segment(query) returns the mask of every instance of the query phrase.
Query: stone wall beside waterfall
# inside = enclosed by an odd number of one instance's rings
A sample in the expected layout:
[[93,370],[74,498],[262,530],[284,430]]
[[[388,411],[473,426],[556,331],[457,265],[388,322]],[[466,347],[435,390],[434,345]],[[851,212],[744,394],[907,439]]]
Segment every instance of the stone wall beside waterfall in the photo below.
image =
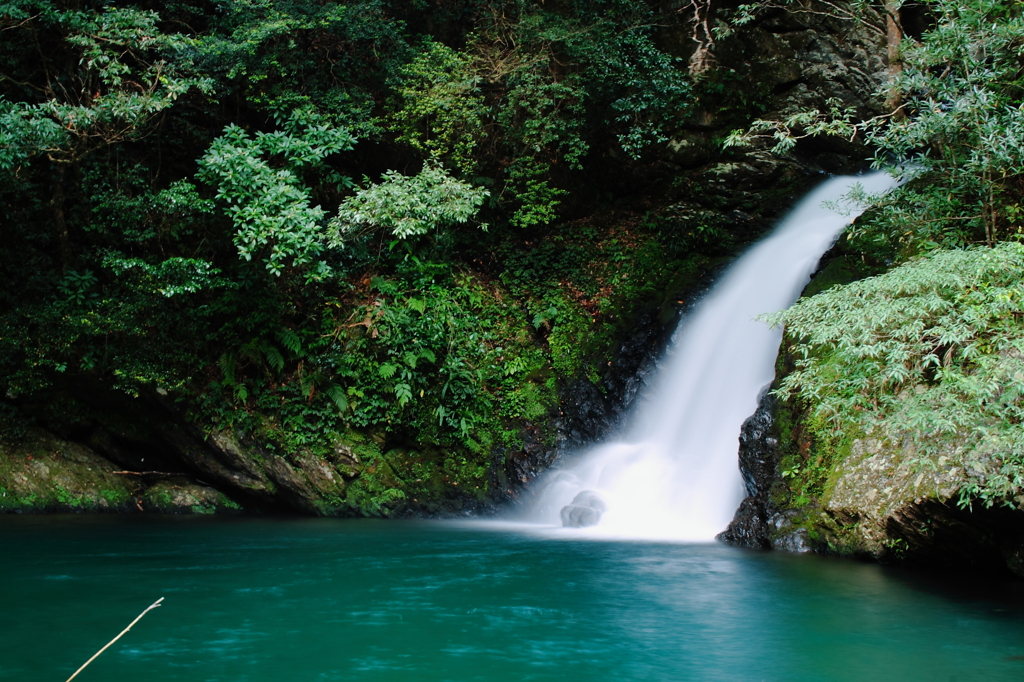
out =
[[[1009,573],[1024,578],[1024,499],[988,508],[979,503],[966,507],[960,505],[960,489],[971,482],[970,473],[959,461],[955,449],[939,459],[939,467],[922,466],[911,444],[891,444],[864,433],[850,434],[839,443],[818,431],[810,416],[811,405],[799,405],[796,400],[782,401],[766,390],[755,413],[744,423],[739,439],[739,464],[748,492],[727,529],[718,536],[721,541],[741,547],[850,556],[934,570]],[[776,386],[791,364],[785,340],[777,366]],[[842,255],[826,259],[824,271],[839,269]],[[822,289],[813,280],[806,293]]]

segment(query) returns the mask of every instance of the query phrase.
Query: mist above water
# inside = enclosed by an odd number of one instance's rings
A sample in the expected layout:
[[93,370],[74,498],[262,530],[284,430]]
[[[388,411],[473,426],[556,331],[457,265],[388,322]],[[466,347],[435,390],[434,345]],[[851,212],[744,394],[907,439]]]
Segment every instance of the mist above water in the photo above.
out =
[[560,526],[559,510],[583,490],[597,490],[609,507],[597,526],[571,532],[591,536],[708,541],[727,526],[744,494],[737,456],[739,431],[743,421],[755,411],[760,392],[772,382],[782,331],[755,319],[760,315],[785,309],[796,300],[823,255],[843,229],[862,211],[842,199],[858,182],[867,193],[880,193],[892,188],[897,182],[884,172],[869,175],[831,178],[807,195],[768,237],[756,244],[727,269],[706,297],[680,322],[652,385],[640,396],[625,432],[615,439],[599,444],[546,475],[535,489],[536,500],[529,513],[530,522]]

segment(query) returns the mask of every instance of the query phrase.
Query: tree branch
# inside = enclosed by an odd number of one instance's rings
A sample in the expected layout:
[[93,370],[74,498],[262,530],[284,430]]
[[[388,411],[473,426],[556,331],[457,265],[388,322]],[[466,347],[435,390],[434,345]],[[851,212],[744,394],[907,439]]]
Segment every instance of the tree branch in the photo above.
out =
[[160,606],[165,597],[161,597],[155,602],[147,608],[138,616],[119,634],[102,648],[81,666],[66,682],[70,682],[95,659],[125,634],[150,611]]

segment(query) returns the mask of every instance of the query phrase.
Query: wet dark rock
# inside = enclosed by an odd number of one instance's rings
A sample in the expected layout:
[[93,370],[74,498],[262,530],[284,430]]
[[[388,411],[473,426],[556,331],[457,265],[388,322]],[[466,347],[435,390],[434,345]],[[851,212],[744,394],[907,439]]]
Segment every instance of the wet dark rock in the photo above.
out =
[[599,495],[593,491],[585,490],[576,495],[570,504],[562,508],[560,512],[563,527],[575,528],[592,526],[598,524],[602,515],[607,509],[607,505]]
[[776,512],[769,518],[767,524],[770,535],[770,545],[772,549],[800,553],[805,553],[813,550],[807,529],[799,524],[801,516],[800,510],[788,510],[784,512]]
[[677,319],[677,315],[671,315],[668,320],[658,318],[655,309],[646,309],[639,314],[629,333],[621,342],[616,351],[615,356],[602,378],[602,385],[609,399],[608,404],[611,412],[610,423],[618,423],[635,400],[639,392],[646,384],[655,360],[660,354],[666,344]]
[[806,529],[801,527],[773,539],[771,545],[772,549],[797,553],[805,553],[813,551],[808,538],[808,533]]
[[620,424],[653,371],[655,362],[665,348],[678,317],[676,313],[667,320],[659,319],[655,310],[645,309],[638,314],[628,333],[623,337],[602,374],[599,387],[583,376],[564,389],[561,407],[562,413],[559,426],[560,449],[564,451],[578,448],[598,440]]
[[564,415],[562,434],[562,440],[571,446],[580,446],[594,441],[605,433],[612,424],[613,413],[607,400],[598,388],[587,377],[580,377],[567,386],[563,393],[561,408]]
[[774,428],[774,412],[776,399],[767,389],[761,397],[757,411],[742,424],[739,440],[739,465],[747,494],[727,529],[716,537],[721,541],[738,546],[759,549],[767,549],[774,546],[773,537],[778,530],[768,525],[775,512],[771,508],[769,493],[777,477],[778,438]]
[[757,411],[742,424],[739,439],[739,453],[740,469],[748,496],[761,496],[767,494],[776,477],[778,439],[774,429],[774,410],[777,399],[766,389],[760,398]]
[[[493,451],[490,480],[491,488],[498,499],[515,500],[520,490],[541,475],[551,464],[558,454],[558,449],[545,442],[543,425],[528,423],[521,433],[523,444],[518,448],[497,448]],[[560,431],[561,420],[552,420],[552,427],[556,432]]]
[[764,501],[754,497],[747,497],[742,502],[728,528],[717,536],[717,539],[732,545],[754,549],[769,549],[772,545],[767,529],[767,519]]

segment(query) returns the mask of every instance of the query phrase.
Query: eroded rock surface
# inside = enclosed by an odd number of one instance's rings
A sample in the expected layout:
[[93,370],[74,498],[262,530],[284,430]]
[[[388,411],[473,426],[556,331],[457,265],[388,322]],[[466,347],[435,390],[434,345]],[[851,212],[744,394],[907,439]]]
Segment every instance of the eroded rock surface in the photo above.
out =
[[32,428],[16,443],[0,443],[0,511],[19,513],[32,512],[125,512],[148,511],[164,513],[208,513],[237,510],[242,508],[221,492],[211,487],[172,473],[162,472],[142,472],[125,470],[86,446],[68,441],[39,428]]
[[769,498],[770,491],[777,477],[777,453],[778,439],[774,427],[775,398],[765,391],[754,414],[743,423],[739,439],[739,464],[747,495],[727,529],[717,536],[719,540],[739,546],[757,549],[767,549],[773,546],[773,534],[769,526],[769,520],[775,513]]
[[[979,474],[956,448],[938,458],[934,467],[924,465],[911,444],[890,445],[868,434],[853,438],[848,450],[831,468],[821,496],[813,499],[795,499],[789,492],[789,481],[778,473],[779,435],[775,420],[777,411],[793,409],[768,395],[763,398],[756,413],[744,423],[740,439],[740,464],[748,494],[726,531],[718,539],[739,546],[797,552],[811,551],[865,557],[935,569],[1007,572],[1024,578],[1024,499],[989,508],[979,504],[966,509],[959,504],[961,488]],[[799,442],[789,444],[813,457],[798,423],[791,435]]]
[[208,514],[240,511],[242,507],[216,489],[180,477],[155,482],[140,493],[136,493],[142,511],[149,512],[183,514]]

